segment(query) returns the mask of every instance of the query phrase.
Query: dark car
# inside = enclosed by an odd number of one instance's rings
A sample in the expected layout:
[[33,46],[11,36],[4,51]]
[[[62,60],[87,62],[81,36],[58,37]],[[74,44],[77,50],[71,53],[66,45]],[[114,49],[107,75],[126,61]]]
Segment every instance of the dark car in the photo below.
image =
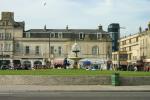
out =
[[0,69],[5,70],[10,69],[12,68],[8,65],[1,65],[1,68]]

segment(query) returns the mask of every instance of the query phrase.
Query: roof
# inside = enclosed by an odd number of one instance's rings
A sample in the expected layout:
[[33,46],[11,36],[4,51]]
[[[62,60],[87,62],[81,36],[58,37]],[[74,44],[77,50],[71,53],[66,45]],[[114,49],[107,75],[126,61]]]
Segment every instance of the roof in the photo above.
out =
[[97,33],[99,32],[104,33],[108,33],[102,30],[94,29],[67,29],[69,30],[65,29],[45,29],[47,30],[43,29],[31,29],[29,30],[25,31],[27,32],[36,33],[40,33],[53,32],[60,32],[73,33],[77,33],[81,32],[88,33]]
[[20,27],[24,28],[25,24],[24,22],[14,22],[14,27]]

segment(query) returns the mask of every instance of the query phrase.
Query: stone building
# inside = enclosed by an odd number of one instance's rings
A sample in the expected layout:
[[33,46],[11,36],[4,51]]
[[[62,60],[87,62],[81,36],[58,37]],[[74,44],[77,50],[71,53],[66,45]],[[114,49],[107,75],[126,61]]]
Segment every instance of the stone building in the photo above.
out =
[[150,22],[148,25],[148,29],[147,27],[143,32],[141,27],[140,26],[139,31],[139,32],[135,34],[127,36],[120,38],[119,45],[120,43],[119,48],[119,50],[120,51],[116,52],[113,52],[112,55],[113,60],[112,58],[112,60],[114,65],[116,64],[118,65],[120,61],[118,57],[119,55],[119,53],[118,52],[122,52],[126,52],[128,56],[126,61],[124,61],[124,65],[128,65],[127,66],[129,65],[138,64],[138,62],[143,63],[144,66],[144,63],[150,63],[150,45],[149,47],[150,43]]
[[126,51],[128,56],[127,63],[130,64],[136,63],[137,60],[140,60],[140,52],[139,47],[140,49],[139,40],[139,32],[138,34],[134,34],[126,37],[121,38],[120,41],[120,51]]
[[149,21],[148,28],[147,28],[143,31],[141,31],[139,35],[140,39],[139,37],[139,42],[140,48],[139,46],[140,52],[140,58],[144,60],[142,61],[149,62],[150,62],[150,23]]
[[17,38],[21,38],[23,37],[24,27],[25,26],[24,22],[15,22],[14,19],[14,13],[10,12],[2,12],[2,17],[0,21],[0,56],[1,60],[0,61],[0,65],[5,64],[11,63],[17,58],[14,58],[14,52],[15,54],[14,49],[15,49],[14,45],[15,41]]
[[24,22],[15,22],[14,19],[14,13],[12,12],[2,12],[2,18],[0,21],[0,57],[1,65],[5,63],[6,64],[17,64],[21,63],[23,65],[28,65],[32,67],[36,64],[38,64],[45,65],[47,61],[58,59],[63,59],[68,56],[71,52],[71,48],[74,43],[77,42],[81,49],[80,54],[83,58],[92,58],[96,59],[109,60],[111,57],[111,38],[109,34],[103,30],[102,26],[100,26],[96,29],[70,29],[67,25],[65,29],[47,29],[45,24],[44,29],[32,29],[25,31],[24,29],[25,25]]

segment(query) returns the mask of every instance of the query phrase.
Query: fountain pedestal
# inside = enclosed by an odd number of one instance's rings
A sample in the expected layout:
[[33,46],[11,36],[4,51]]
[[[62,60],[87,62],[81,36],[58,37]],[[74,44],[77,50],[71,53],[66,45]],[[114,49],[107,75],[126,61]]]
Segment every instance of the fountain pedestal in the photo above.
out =
[[75,69],[79,69],[80,68],[79,64],[79,60],[83,59],[82,58],[76,57],[69,57],[69,59],[74,60],[73,68]]

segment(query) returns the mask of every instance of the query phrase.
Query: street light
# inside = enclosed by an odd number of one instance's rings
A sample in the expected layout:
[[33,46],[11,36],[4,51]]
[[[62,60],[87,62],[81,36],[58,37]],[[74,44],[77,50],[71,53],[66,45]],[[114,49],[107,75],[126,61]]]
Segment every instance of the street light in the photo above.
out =
[[49,60],[50,58],[50,52],[51,54],[50,49],[51,51],[50,46],[50,31],[49,34]]

